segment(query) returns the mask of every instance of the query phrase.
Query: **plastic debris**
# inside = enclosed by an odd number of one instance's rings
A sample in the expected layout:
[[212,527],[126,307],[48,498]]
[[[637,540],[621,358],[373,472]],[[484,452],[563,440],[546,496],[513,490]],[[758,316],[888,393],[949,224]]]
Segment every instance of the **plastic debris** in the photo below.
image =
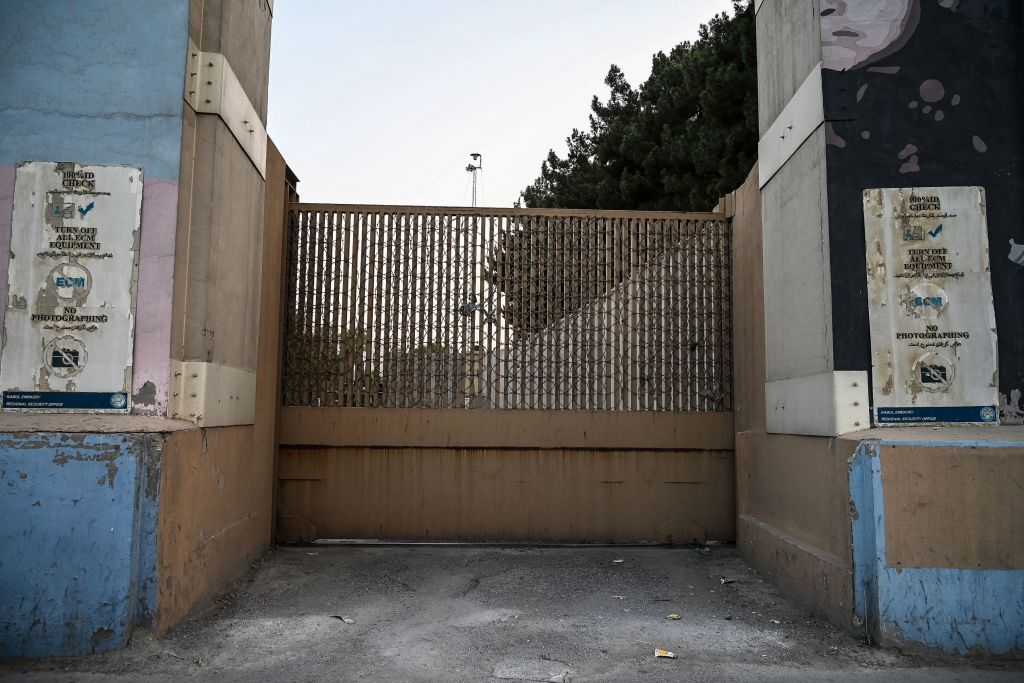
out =
[[661,649],[655,649],[654,654],[655,658],[677,658],[676,654],[670,651],[665,650]]
[[612,563],[619,564],[624,562],[624,559],[616,559],[612,560]]
[[730,584],[735,582],[735,580],[731,578],[723,577],[721,579],[721,584],[725,585],[726,584]]
[[710,554],[711,551],[709,547],[702,546],[695,549],[696,553],[702,556],[706,556]]
[[681,620],[682,616],[681,615],[676,613],[668,614],[665,618],[669,620]]
[[774,624],[781,624],[780,620],[776,619],[772,619],[771,622]]
[[612,597],[616,599],[622,600],[625,599],[626,596],[622,595],[613,595]]
[[347,624],[352,624],[356,622],[352,619],[344,616],[338,615],[330,615],[331,618],[339,620]]

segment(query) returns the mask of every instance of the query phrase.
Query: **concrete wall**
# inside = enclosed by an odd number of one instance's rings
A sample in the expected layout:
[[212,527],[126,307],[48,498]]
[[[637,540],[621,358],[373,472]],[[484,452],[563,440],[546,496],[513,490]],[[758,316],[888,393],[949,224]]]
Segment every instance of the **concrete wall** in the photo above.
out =
[[271,42],[272,0],[190,0],[189,25],[189,34],[201,50],[223,54],[231,65],[261,120],[267,121],[267,85],[269,78],[269,65]]
[[822,81],[824,112],[830,134],[827,139],[828,230],[835,365],[837,370],[869,370],[871,361],[868,319],[862,191],[868,188],[950,186],[980,186],[985,189],[993,300],[997,327],[1001,421],[1005,424],[1024,424],[1024,408],[1019,401],[1024,388],[1024,309],[1018,300],[1024,289],[1024,261],[1011,260],[1011,240],[1024,244],[1024,118],[1024,4],[1002,0],[978,0],[958,3],[919,2],[918,18],[892,11],[880,17],[883,28],[888,21],[891,45],[878,53],[862,51],[863,62],[852,64],[830,45],[824,33]]
[[253,368],[257,372],[255,424],[191,429],[171,435],[164,452],[158,543],[156,632],[162,635],[181,623],[197,606],[202,605],[249,568],[250,563],[262,555],[271,544],[273,525],[274,472],[277,453],[277,417],[279,402],[279,379],[286,171],[285,162],[272,142],[268,147],[265,221],[260,248],[262,268],[258,274],[258,331],[250,342],[253,348]]
[[[994,305],[998,331],[1001,420],[1004,424],[1024,424],[1020,398],[1024,392],[1024,319],[1016,295],[1024,286],[1024,258],[1015,246],[1024,242],[1024,175],[1020,171],[1024,142],[1020,113],[1024,98],[1024,6],[997,0],[962,3],[912,2],[878,3],[847,12],[847,4],[825,0],[763,0],[757,10],[760,133],[759,162],[763,192],[767,377],[769,383],[841,372],[868,373],[871,363],[866,288],[862,192],[866,188],[979,185],[986,191]],[[813,382],[788,384],[807,393]],[[829,434],[825,427],[808,433]],[[936,55],[934,45],[948,46]],[[864,39],[848,38],[862,31]],[[826,380],[815,385],[832,388]]]
[[[187,5],[186,1],[113,1],[100,4],[45,1],[7,5],[0,27],[0,189],[0,281],[6,289],[15,164],[30,160],[141,165],[144,182],[132,390],[134,415],[164,416],[169,400],[171,303],[184,74],[187,43]],[[122,647],[134,625],[150,623],[156,611],[156,529],[162,437],[159,433],[177,428],[175,424],[127,416],[99,418],[5,415],[0,467],[5,484],[0,502],[0,543],[5,549],[0,562],[1,656],[77,654]]]
[[738,501],[737,542],[745,558],[786,593],[813,612],[839,625],[853,629],[853,569],[850,554],[850,530],[847,462],[853,447],[833,438],[768,434],[748,432],[737,436],[737,497]]
[[[806,607],[836,623],[852,624],[853,591],[849,533],[847,460],[851,451],[836,439],[766,433],[766,320],[773,320],[778,336],[792,319],[785,312],[768,315],[765,277],[769,258],[779,258],[780,248],[763,249],[763,243],[776,238],[762,230],[762,201],[771,202],[764,210],[776,216],[780,207],[790,206],[789,220],[777,221],[790,230],[794,224],[814,227],[823,215],[817,207],[808,217],[799,215],[800,187],[813,186],[809,202],[815,205],[823,183],[813,172],[789,185],[772,181],[760,192],[756,168],[741,188],[725,199],[733,220],[733,261],[734,391],[736,398],[736,460],[737,542],[748,561]],[[810,150],[820,150],[810,139],[797,151],[795,157],[778,172],[784,178],[800,166],[798,157]],[[800,260],[786,256],[788,267],[794,269]],[[785,190],[795,186],[797,190],[787,197]],[[820,239],[814,241],[815,249],[823,248]],[[814,359],[816,353],[804,349]],[[791,356],[800,361],[800,353]]]
[[133,414],[164,415],[168,404],[171,291],[169,286],[173,273],[184,72],[187,43],[187,0],[114,1],[101,4],[46,1],[6,5],[0,29],[0,134],[0,281],[6,292],[15,164],[29,160],[138,165],[145,169],[133,373]]
[[871,187],[982,185],[999,196],[995,219],[989,200],[989,235],[997,318],[1003,424],[1020,422],[1020,306],[997,303],[1024,290],[1024,270],[1002,250],[1021,230],[1021,107],[1024,11],[1018,3],[865,2],[859,10],[876,13],[862,28],[873,36],[851,37],[852,4],[829,0],[764,0],[756,4],[759,62],[761,230],[738,222],[734,234],[737,325],[736,358],[758,340],[756,312],[763,296],[764,366],[740,365],[736,374],[738,405],[763,388],[765,416],[738,413],[737,458],[738,544],[750,562],[808,608],[840,625],[887,644],[922,645],[957,652],[1019,653],[1024,638],[1020,530],[1020,428],[861,430],[868,425],[870,350],[867,315],[862,190]]
[[763,247],[761,213],[761,195],[759,189],[757,169],[755,165],[743,185],[723,200],[724,207],[732,219],[732,327],[735,429],[737,433],[765,431],[765,320],[763,282]]
[[856,617],[877,641],[891,645],[922,645],[962,654],[981,652],[1020,655],[1024,650],[1024,503],[1018,482],[1024,480],[1024,429],[1014,428],[997,434],[976,428],[940,434],[903,430],[898,433],[876,430],[859,443],[849,471],[851,495]]
[[[134,626],[146,625],[164,633],[247,568],[270,545],[277,414],[281,275],[286,167],[272,142],[265,160],[240,144],[224,121],[232,112],[199,113],[185,100],[187,61],[199,51],[223,54],[260,119],[265,122],[271,10],[269,2],[173,1],[66,3],[47,1],[6,6],[0,34],[0,224],[0,278],[6,284],[15,163],[26,159],[140,165],[145,173],[135,339],[133,412],[151,416],[0,415],[0,542],[8,550],[0,556],[0,656],[78,654],[122,647]],[[185,360],[228,368],[236,374],[214,375],[212,390],[238,393],[239,384],[218,381],[245,376],[248,410],[232,411],[212,428],[165,418],[181,398],[181,377],[172,367]]]
[[[176,278],[174,284],[174,322],[171,356],[178,361],[196,361],[230,369],[236,375],[255,376],[256,365],[264,219],[264,176],[224,120],[232,113],[200,113],[186,105],[181,145],[182,191],[178,209],[181,216],[177,238]],[[192,0],[189,37],[198,50],[223,54],[244,93],[265,125],[269,67],[271,13],[266,1],[232,2]],[[252,423],[251,413],[243,420]]]
[[0,657],[95,653],[124,646],[134,626],[152,623],[157,604],[155,581],[157,521],[163,435],[144,432],[155,425],[123,416],[107,426],[120,432],[95,433],[94,425],[78,418],[73,424],[54,416],[3,416],[0,443],[0,532],[5,550],[0,555]]
[[257,447],[252,425],[188,430],[169,436],[164,456],[157,558],[157,634],[163,634],[183,621],[196,606],[208,600],[239,576],[266,551],[270,543],[273,449]]
[[758,94],[759,132],[764,135],[786,106],[808,75],[820,61],[820,18],[817,0],[768,0],[757,4],[756,45],[759,69]]

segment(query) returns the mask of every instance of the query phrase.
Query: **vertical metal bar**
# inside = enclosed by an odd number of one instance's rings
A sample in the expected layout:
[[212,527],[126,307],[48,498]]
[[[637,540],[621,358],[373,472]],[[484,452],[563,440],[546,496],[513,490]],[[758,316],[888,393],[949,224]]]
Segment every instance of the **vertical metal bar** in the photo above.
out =
[[285,283],[286,290],[284,316],[285,331],[282,352],[282,360],[283,375],[281,399],[284,405],[295,405],[297,402],[294,395],[295,367],[294,359],[297,343],[296,327],[297,323],[297,299],[300,288],[298,284],[298,216],[294,208],[287,211],[287,254],[286,258]]
[[330,215],[331,238],[333,243],[333,251],[329,271],[331,315],[331,342],[332,356],[330,405],[335,406],[340,405],[343,387],[343,379],[341,374],[343,359],[343,351],[341,341],[341,324],[342,302],[340,292],[341,281],[340,266],[342,253],[341,249],[342,241],[340,213],[336,210],[331,210]]
[[699,379],[698,384],[698,409],[702,411],[706,410],[707,403],[706,396],[708,388],[708,375],[707,370],[709,341],[708,312],[707,300],[708,296],[708,233],[706,221],[700,221],[698,236],[699,277],[698,318],[699,333],[698,364]]
[[722,236],[721,243],[720,292],[721,312],[720,318],[721,368],[720,380],[722,397],[721,411],[728,411],[733,409],[733,401],[732,306],[732,238],[731,221],[723,220],[717,224]]
[[518,311],[515,307],[517,299],[511,285],[510,270],[515,258],[515,250],[514,234],[518,220],[513,212],[504,217],[499,243],[500,247],[499,280],[501,284],[499,288],[499,304],[503,312],[499,318],[501,326],[499,330],[500,340],[499,346],[503,348],[502,379],[504,402],[502,407],[507,409],[519,406],[512,393],[518,389],[515,379],[514,345],[518,337],[515,327]]
[[397,333],[398,325],[397,296],[401,281],[400,264],[398,256],[398,244],[395,224],[397,214],[383,210],[382,215],[386,246],[384,258],[383,289],[382,345],[383,356],[382,373],[384,384],[384,406],[395,407],[396,391],[398,384],[398,367],[400,360],[399,342]]
[[383,349],[384,405],[388,407],[397,407],[397,398],[399,367],[401,355],[400,344],[397,333],[399,312],[397,299],[401,283],[401,264],[399,254],[399,245],[396,227],[396,214],[391,211],[382,211],[382,217],[385,228],[385,242],[386,246],[384,276],[382,334]]
[[314,359],[313,395],[316,406],[323,405],[323,382],[325,369],[324,365],[325,353],[324,335],[326,331],[323,316],[324,311],[323,290],[324,280],[323,276],[324,268],[325,236],[323,230],[323,212],[318,210],[312,214],[311,235],[313,241],[314,257],[312,273],[313,287],[311,292],[313,299],[312,334]]
[[373,210],[374,258],[374,294],[371,302],[372,328],[371,332],[373,361],[370,366],[371,376],[370,398],[373,406],[385,406],[387,368],[385,355],[387,348],[385,321],[382,310],[386,300],[386,256],[387,244],[386,223],[383,211],[379,208]]
[[496,328],[492,320],[494,313],[493,287],[491,283],[490,256],[492,250],[495,215],[488,211],[482,218],[482,234],[479,253],[478,280],[481,296],[480,330],[482,361],[482,377],[481,382],[484,398],[483,407],[495,408],[498,403],[494,380],[494,371],[497,360],[495,337]]
[[422,253],[424,241],[422,232],[425,214],[409,212],[405,215],[407,222],[406,229],[410,230],[410,281],[413,287],[408,299],[409,313],[409,340],[408,345],[410,357],[409,376],[409,403],[411,407],[420,408],[423,404],[423,384],[422,361],[424,344],[423,333],[423,273],[425,264]]
[[439,311],[435,310],[436,298],[440,290],[438,263],[438,251],[440,247],[438,217],[436,213],[430,213],[429,217],[428,236],[428,264],[426,275],[429,284],[425,293],[427,308],[426,316],[428,351],[425,371],[429,397],[427,407],[435,408],[440,407],[441,403],[440,387],[438,381],[438,362],[441,334]]
[[413,383],[411,367],[414,363],[414,348],[415,336],[413,310],[413,295],[415,288],[415,254],[413,250],[413,240],[414,232],[412,223],[419,214],[409,211],[399,214],[398,226],[401,235],[402,255],[400,262],[403,275],[398,307],[400,318],[398,322],[402,362],[401,367],[399,389],[401,396],[399,405],[410,408],[413,404]]
[[686,327],[686,357],[687,411],[693,411],[697,409],[697,385],[698,377],[696,368],[697,358],[697,301],[698,291],[696,282],[697,278],[697,266],[698,262],[697,249],[696,222],[687,220],[686,232],[686,241],[684,250],[685,266],[684,275],[685,279],[684,286],[686,305],[685,323]]
[[562,409],[562,385],[564,381],[564,366],[561,360],[561,352],[568,343],[564,329],[565,308],[564,291],[564,268],[562,240],[566,227],[566,217],[550,218],[550,237],[548,243],[547,267],[548,295],[548,323],[546,327],[549,341],[549,348],[551,379],[551,393],[549,406],[558,409]]
[[443,366],[443,387],[445,394],[445,407],[454,408],[456,396],[454,382],[456,381],[452,367],[457,357],[452,319],[452,311],[454,306],[453,283],[455,276],[453,261],[457,256],[453,247],[453,239],[456,228],[452,223],[452,217],[449,213],[443,216],[442,229],[442,258],[444,262],[444,276],[442,280],[442,287],[439,291],[439,311],[441,315],[443,339],[445,354],[442,358]]
[[304,240],[306,251],[305,267],[304,328],[304,389],[307,405],[314,405],[315,389],[315,370],[314,366],[316,361],[315,348],[315,298],[314,294],[315,254],[315,220],[313,211],[307,211],[304,216],[305,222]]
[[355,310],[354,331],[358,345],[355,352],[354,383],[354,407],[366,406],[367,397],[365,389],[367,378],[367,367],[369,350],[369,339],[367,317],[367,306],[368,294],[367,290],[368,270],[366,215],[357,208],[353,213],[353,223],[352,228],[354,237],[353,268],[353,286]]
[[347,209],[342,213],[345,217],[345,236],[346,254],[344,264],[345,269],[344,278],[347,306],[347,314],[345,318],[345,330],[346,362],[345,371],[346,383],[344,405],[355,406],[355,391],[357,379],[356,368],[360,360],[358,355],[361,348],[358,321],[357,279],[359,275],[359,267],[357,261],[357,255],[359,234],[357,230],[358,214]]
[[671,395],[670,410],[681,410],[685,407],[681,402],[682,383],[680,379],[681,371],[681,350],[684,344],[680,322],[681,306],[679,295],[680,270],[679,253],[680,229],[681,221],[673,219],[670,223],[668,239],[669,266],[668,295],[668,307],[669,333],[668,337],[670,364],[670,387]]
[[638,294],[639,290],[637,279],[634,275],[637,271],[639,264],[639,234],[636,219],[631,218],[627,220],[629,225],[628,234],[628,260],[624,280],[629,283],[628,310],[629,327],[628,362],[630,385],[630,401],[627,409],[634,410],[639,409],[639,368],[638,357],[640,339],[638,334],[639,310]]
[[583,391],[583,387],[579,382],[579,372],[583,367],[583,341],[578,331],[583,314],[582,303],[577,291],[584,276],[583,267],[585,262],[579,245],[576,240],[578,218],[570,216],[567,222],[567,230],[562,241],[564,253],[562,259],[565,264],[563,303],[565,323],[564,328],[567,341],[562,350],[566,379],[563,395],[563,405],[565,409],[574,409],[577,405],[577,395]]
[[404,369],[403,360],[405,355],[404,342],[402,338],[403,323],[402,300],[407,291],[406,284],[407,267],[404,250],[404,231],[402,227],[402,214],[391,212],[389,233],[392,246],[390,252],[388,276],[389,300],[391,300],[390,333],[390,344],[392,359],[390,372],[391,382],[389,406],[405,408],[402,395],[403,389],[402,385]]

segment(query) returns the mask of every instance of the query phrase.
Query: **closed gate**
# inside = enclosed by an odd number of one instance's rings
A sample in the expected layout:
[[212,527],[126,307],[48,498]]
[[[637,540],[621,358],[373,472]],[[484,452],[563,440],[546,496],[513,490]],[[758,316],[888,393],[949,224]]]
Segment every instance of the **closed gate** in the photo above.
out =
[[721,214],[291,204],[288,219],[278,531],[280,539],[351,538],[426,540],[650,541],[731,540],[733,532],[732,387],[731,372],[729,226]]

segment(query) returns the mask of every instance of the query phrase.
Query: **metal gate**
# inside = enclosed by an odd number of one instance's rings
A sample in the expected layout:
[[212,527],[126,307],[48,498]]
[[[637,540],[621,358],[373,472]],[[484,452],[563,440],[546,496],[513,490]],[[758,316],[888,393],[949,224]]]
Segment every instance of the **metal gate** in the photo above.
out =
[[[330,495],[328,481],[361,477],[392,449],[403,449],[403,468],[417,470],[441,448],[453,459],[484,448],[502,470],[501,454],[525,448],[573,452],[578,458],[614,447],[627,454],[729,451],[731,445],[730,235],[727,221],[719,214],[292,204],[289,209],[284,331],[281,514],[294,528],[282,536],[321,536],[332,527],[352,536],[425,536],[413,528],[392,532],[369,516],[360,526],[320,519],[335,514],[309,501]],[[685,424],[698,425],[691,443],[667,437]],[[729,437],[704,442],[699,435],[728,422]],[[508,432],[498,440],[480,425]],[[427,471],[412,489],[437,478]],[[612,424],[620,433],[597,436]],[[349,462],[339,468],[316,460]],[[457,466],[448,473],[460,481]]]

